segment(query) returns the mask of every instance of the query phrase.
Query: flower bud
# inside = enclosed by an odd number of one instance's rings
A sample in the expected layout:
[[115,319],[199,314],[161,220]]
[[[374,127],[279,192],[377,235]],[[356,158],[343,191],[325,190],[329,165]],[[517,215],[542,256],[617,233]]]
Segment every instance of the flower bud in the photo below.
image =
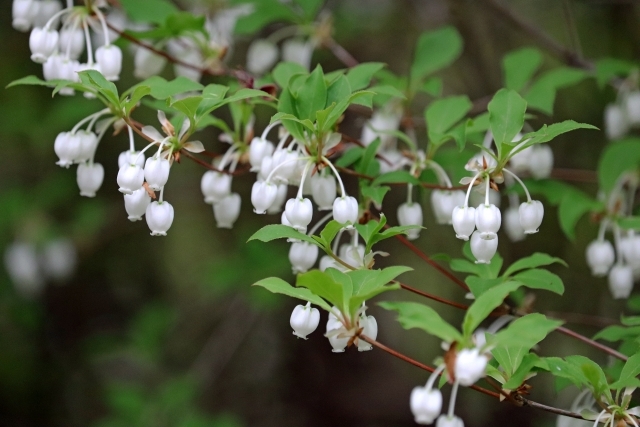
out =
[[626,113],[618,104],[608,104],[605,109],[605,116],[604,120],[606,137],[610,140],[615,140],[621,138],[628,132],[629,128],[628,118],[626,117]]
[[533,177],[537,179],[543,179],[549,177],[553,168],[554,157],[551,148],[546,144],[540,144],[533,146],[530,155],[530,171]]
[[439,417],[438,418],[436,422],[436,427],[464,427],[464,423],[463,423],[462,419],[456,416],[448,417],[448,415],[444,414]]
[[410,398],[410,407],[416,423],[425,425],[430,424],[440,415],[442,408],[442,393],[437,389],[428,389],[425,387],[417,386],[412,390]]
[[294,180],[298,162],[295,161],[299,156],[297,152],[291,151],[287,149],[276,149],[272,157],[271,170],[278,169],[274,173],[274,180],[281,182],[288,183],[293,180]]
[[146,220],[152,236],[166,236],[166,233],[171,226],[174,218],[174,210],[171,204],[165,201],[160,202],[154,201],[147,206],[146,213]]
[[[57,0],[42,0],[38,2],[37,13],[35,16],[33,23],[34,27],[44,27],[47,23],[54,15],[62,10],[62,4]],[[56,18],[51,24],[52,27],[57,27],[59,24],[59,18]]]
[[118,167],[121,168],[126,164],[136,164],[142,168],[145,164],[145,155],[137,151],[124,151],[119,154],[118,159]]
[[626,96],[625,103],[626,115],[628,119],[630,124],[635,125],[640,124],[640,91],[635,91],[627,94]]
[[56,138],[54,145],[54,150],[59,159],[59,161],[55,163],[62,167],[68,168],[76,160],[82,150],[80,138],[70,132],[61,132]]
[[106,79],[110,81],[118,81],[122,67],[122,51],[117,45],[106,45],[98,48],[95,53],[97,63],[98,63],[100,70]]
[[304,273],[313,267],[318,257],[318,248],[317,246],[307,242],[293,242],[289,252],[289,261],[291,262],[293,274]]
[[128,215],[128,219],[133,222],[136,221],[141,220],[143,215],[146,213],[147,208],[151,202],[151,198],[145,188],[141,188],[134,191],[130,194],[125,194],[124,197],[125,208]]
[[80,142],[81,149],[79,154],[76,160],[78,162],[83,162],[89,160],[93,158],[98,145],[98,139],[95,133],[84,130],[81,130],[76,133],[76,137],[79,138]]
[[125,164],[119,170],[117,176],[117,182],[119,186],[119,191],[125,194],[130,194],[142,187],[144,180],[144,171],[139,165]]
[[533,234],[538,232],[538,228],[542,222],[544,214],[544,208],[541,202],[536,200],[531,200],[533,201],[522,203],[519,208],[519,216],[520,222],[525,234]]
[[249,146],[249,161],[251,165],[251,170],[256,171],[260,170],[262,163],[263,159],[272,155],[274,151],[274,145],[269,141],[265,139],[258,137],[254,137],[251,142]]
[[521,241],[526,237],[524,230],[520,222],[520,216],[518,208],[514,207],[510,207],[506,209],[504,217],[504,225],[505,231],[507,235],[512,242],[516,242]]
[[231,229],[238,218],[240,213],[241,201],[240,195],[236,193],[232,193],[213,204],[214,217],[218,228],[224,228]]
[[[363,261],[365,253],[365,248],[363,245],[359,244],[356,246],[349,244],[345,244],[340,246],[339,253],[339,258],[343,260],[346,263],[353,267],[359,267],[363,265]],[[337,268],[346,268],[341,265]]]
[[456,356],[454,371],[455,379],[463,386],[470,386],[472,385],[481,378],[485,376],[485,369],[488,361],[487,357],[479,353],[477,347],[472,349],[464,349],[458,352]]
[[[362,315],[360,319],[359,327],[363,328],[362,334],[374,340],[377,338],[378,328],[377,322],[373,316],[366,316]],[[372,350],[372,345],[363,339],[359,338],[357,341],[357,347],[360,352]]]
[[325,255],[321,257],[319,264],[319,270],[324,272],[326,269],[331,268],[338,268],[334,259],[328,255]]
[[298,231],[305,233],[308,226],[312,219],[313,213],[313,208],[311,202],[308,198],[290,198],[285,205],[285,214],[292,227]]
[[212,204],[218,202],[231,193],[231,187],[232,179],[231,175],[221,173],[214,171],[206,171],[202,178],[200,187],[206,203]]
[[634,267],[640,266],[640,235],[635,234],[631,231],[629,235],[621,239],[621,249],[622,255],[625,261],[630,265]]
[[[399,226],[406,226],[413,225],[422,226],[423,222],[423,215],[421,206],[417,203],[403,203],[398,208],[397,215]],[[420,228],[412,229],[406,231],[408,240],[414,240],[418,238],[421,230]]]
[[80,190],[80,195],[87,197],[95,197],[96,193],[102,185],[104,177],[104,169],[102,165],[97,163],[79,163],[77,170],[77,183]]
[[[348,337],[341,337],[339,333],[333,332],[339,329],[344,329],[342,322],[330,311],[329,314],[326,328],[329,341],[332,347],[333,347],[332,352],[336,353],[340,353],[344,352],[350,338]],[[334,305],[333,310],[338,310]]]
[[139,79],[145,79],[160,74],[166,64],[166,59],[163,57],[145,48],[137,48],[134,57],[134,76]]
[[324,175],[321,173],[317,173],[306,180],[305,183],[309,182],[311,187],[311,193],[314,201],[318,206],[318,210],[331,210],[333,206],[333,203],[336,198],[336,182],[335,177],[331,174]]
[[357,223],[359,216],[357,200],[353,197],[349,196],[342,196],[335,199],[333,203],[333,219],[347,228],[353,228],[353,225]]
[[30,58],[35,62],[44,64],[49,56],[51,56],[57,47],[59,35],[57,31],[49,29],[37,28],[36,26],[31,32],[29,41],[29,45],[32,53]]
[[615,260],[615,252],[612,244],[607,240],[595,240],[587,246],[586,253],[586,260],[594,276],[598,277],[606,275],[613,264]]
[[38,3],[33,0],[13,0],[12,7],[12,24],[13,28],[19,31],[24,32],[28,31],[32,26],[38,10]]
[[246,65],[249,72],[255,75],[261,75],[265,73],[274,65],[278,58],[278,47],[271,41],[264,39],[257,39],[252,42],[247,51],[247,60]]
[[489,240],[483,239],[479,231],[475,231],[471,236],[470,247],[472,253],[476,259],[476,264],[490,264],[491,260],[496,253],[498,244],[498,240],[497,236],[493,239]]
[[154,156],[146,160],[144,171],[144,176],[149,186],[149,188],[155,191],[159,191],[164,186],[165,186],[168,180],[170,171],[170,161],[164,158],[159,158]]
[[301,39],[287,39],[282,45],[282,60],[286,62],[294,62],[299,64],[309,70],[314,47],[313,47],[312,43]]
[[497,233],[501,225],[501,214],[499,209],[493,204],[488,205],[482,204],[476,209],[475,220],[477,229],[481,238],[487,240],[491,240],[497,238]]
[[83,30],[79,28],[73,29],[68,27],[60,30],[58,46],[60,53],[66,56],[67,54],[70,59],[77,60],[81,55],[85,48],[85,40]]
[[288,188],[287,184],[278,184],[277,187],[277,194],[275,200],[271,206],[267,210],[267,214],[276,214],[283,211],[283,206],[287,198]]
[[631,266],[618,263],[611,268],[608,277],[609,288],[614,299],[624,299],[628,298],[633,288],[633,270]]
[[258,214],[264,214],[267,210],[274,202],[277,196],[278,190],[278,186],[272,183],[268,183],[264,181],[257,181],[252,185],[251,200],[254,207],[254,212]]
[[320,316],[319,310],[311,307],[310,303],[307,303],[306,306],[298,305],[294,308],[290,318],[290,324],[293,330],[293,334],[298,337],[306,340],[308,335],[314,332],[317,328],[319,324]]
[[452,212],[452,224],[457,238],[463,240],[468,241],[475,228],[476,209],[468,206],[462,207],[457,205]]

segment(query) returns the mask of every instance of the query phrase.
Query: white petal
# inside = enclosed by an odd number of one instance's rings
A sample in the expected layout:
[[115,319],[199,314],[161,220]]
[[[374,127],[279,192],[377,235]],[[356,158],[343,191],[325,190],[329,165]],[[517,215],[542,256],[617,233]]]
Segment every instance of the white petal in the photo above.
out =
[[204,151],[205,149],[203,145],[200,141],[188,141],[190,142],[185,143],[183,147],[185,149],[188,151],[195,153],[199,153]]
[[182,138],[190,128],[190,122],[189,118],[185,118],[185,120],[183,121],[178,137],[180,141]]
[[154,141],[162,141],[165,139],[162,135],[158,130],[151,126],[144,126],[142,129],[142,133],[153,140]]

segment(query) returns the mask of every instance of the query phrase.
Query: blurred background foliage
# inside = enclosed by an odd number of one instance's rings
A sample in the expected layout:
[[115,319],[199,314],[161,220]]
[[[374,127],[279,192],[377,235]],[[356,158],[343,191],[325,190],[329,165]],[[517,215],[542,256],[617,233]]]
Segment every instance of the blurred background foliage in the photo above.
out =
[[[54,137],[99,107],[96,101],[51,96],[47,89],[25,86],[0,91],[0,140],[4,141],[0,164],[0,249],[23,241],[36,246],[34,257],[44,258],[51,244],[63,245],[76,260],[64,272],[47,276],[32,289],[16,287],[5,270],[0,271],[0,426],[8,426],[183,427],[288,426],[413,426],[408,400],[411,388],[426,381],[426,374],[379,351],[336,355],[318,331],[306,341],[292,339],[288,319],[295,302],[249,286],[258,279],[273,275],[292,279],[285,243],[244,243],[255,230],[274,219],[252,215],[246,199],[242,214],[233,231],[216,229],[210,206],[203,203],[198,185],[203,169],[185,160],[173,173],[166,190],[177,213],[167,238],[150,237],[145,224],[128,222],[115,181],[117,154],[127,146],[126,134],[104,138],[96,159],[105,166],[105,184],[95,199],[79,197],[74,172],[55,166]],[[382,61],[397,74],[407,73],[418,34],[451,23],[464,37],[463,56],[442,74],[445,94],[468,94],[471,99],[486,98],[502,86],[501,58],[506,52],[538,42],[495,11],[487,0],[328,0],[325,7],[334,16],[335,38],[360,61]],[[592,279],[584,261],[584,248],[597,232],[588,217],[579,221],[573,243],[561,233],[554,208],[548,208],[542,231],[517,244],[501,239],[500,251],[506,263],[539,250],[565,259],[571,268],[552,267],[565,281],[566,292],[563,298],[541,293],[535,307],[546,313],[569,313],[570,327],[590,336],[604,325],[598,315],[616,321],[626,306],[610,298],[603,279]],[[573,48],[566,9],[569,3],[585,58],[617,57],[636,61],[640,46],[640,3],[632,0],[511,0],[504,3],[561,44]],[[554,416],[493,401],[488,397],[464,388],[458,412],[468,426],[495,425],[544,426],[556,424]],[[604,105],[616,98],[612,88],[599,89],[592,78],[559,92],[552,121],[571,119],[601,127]],[[9,2],[5,2],[0,17],[2,59],[1,86],[26,75],[42,73],[40,67],[29,60],[28,36],[11,29]],[[602,131],[563,135],[552,143],[556,167],[594,171],[606,141]],[[402,331],[391,315],[370,304],[380,326],[379,340],[427,363],[441,353],[439,341],[416,331]],[[463,294],[396,241],[386,241],[379,249],[392,253],[391,260],[416,268],[402,280],[450,299],[463,300]],[[429,254],[461,255],[461,246],[448,226],[437,226],[427,208],[426,229],[416,244]],[[587,354],[604,365],[607,358],[564,336],[552,335],[539,351],[548,355]],[[553,384],[543,378],[533,380],[532,398],[568,408],[576,390],[555,394]],[[227,65],[242,66],[251,37],[241,36]],[[349,112],[341,130],[357,137],[365,118]],[[327,71],[343,67],[329,52],[320,50],[313,56]],[[472,153],[443,152],[452,173],[463,165]],[[131,57],[126,57],[121,89],[133,85]],[[248,196],[252,179],[247,176],[233,180],[237,192]],[[585,182],[572,184],[595,196],[595,174]],[[386,206],[396,206],[405,197],[402,190],[385,199]],[[139,111],[138,121],[155,124],[154,112]],[[437,306],[448,320],[460,319],[461,313]],[[559,60],[545,53],[544,69],[559,65]],[[415,103],[415,115],[421,117],[428,96]],[[257,130],[268,122],[267,111],[259,111]],[[199,138],[210,144],[217,136],[210,130]],[[392,300],[412,297],[397,293],[384,295]],[[279,27],[273,23],[261,31],[264,36]],[[395,222],[394,207],[387,214]]]

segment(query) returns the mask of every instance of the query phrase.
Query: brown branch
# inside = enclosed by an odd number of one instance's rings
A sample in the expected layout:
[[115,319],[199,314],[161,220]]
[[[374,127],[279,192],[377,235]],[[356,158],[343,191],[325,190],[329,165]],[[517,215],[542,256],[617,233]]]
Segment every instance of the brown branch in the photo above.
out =
[[555,330],[561,333],[581,341],[610,355],[623,361],[627,361],[629,357],[615,350],[589,338],[562,326],[560,326]]
[[354,58],[346,49],[339,44],[332,38],[331,38],[325,42],[324,45],[326,47],[331,51],[336,58],[340,60],[343,64],[349,68],[359,65],[359,61]]
[[551,177],[562,180],[586,183],[597,183],[597,172],[588,170],[572,169],[556,168],[551,171]]
[[469,307],[463,304],[448,300],[444,298],[422,291],[400,282],[396,282],[401,286],[401,288],[414,293],[441,303],[454,307],[464,310],[467,310]]

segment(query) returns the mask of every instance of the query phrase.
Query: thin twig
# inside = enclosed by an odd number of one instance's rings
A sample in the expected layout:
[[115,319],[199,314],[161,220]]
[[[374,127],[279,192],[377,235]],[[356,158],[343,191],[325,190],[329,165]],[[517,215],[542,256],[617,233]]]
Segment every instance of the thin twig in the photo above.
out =
[[615,350],[589,338],[578,333],[568,329],[562,326],[560,326],[555,330],[565,335],[572,337],[585,343],[595,348],[599,349],[608,354],[623,361],[627,361],[629,357]]
[[332,38],[325,42],[325,46],[346,66],[350,68],[354,67],[359,65],[359,61],[354,58],[346,49],[339,44]]
[[397,282],[401,287],[403,289],[407,290],[411,292],[444,304],[464,310],[467,310],[469,307],[463,304],[452,301],[446,299],[423,291],[412,287],[401,282]]

